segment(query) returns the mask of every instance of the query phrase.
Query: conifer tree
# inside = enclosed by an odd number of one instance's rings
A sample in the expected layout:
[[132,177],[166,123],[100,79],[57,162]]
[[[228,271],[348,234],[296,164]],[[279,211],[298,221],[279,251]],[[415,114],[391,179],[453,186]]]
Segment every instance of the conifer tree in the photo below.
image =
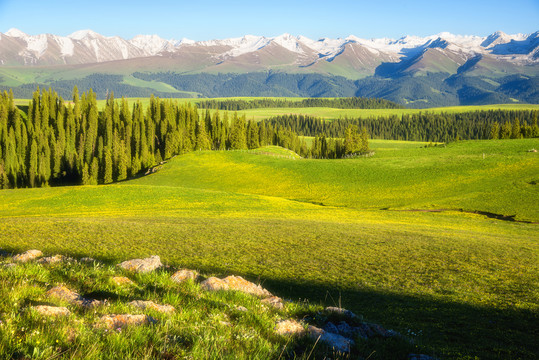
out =
[[255,120],[250,120],[248,123],[247,145],[248,149],[255,149],[259,147],[260,147],[259,136],[259,132],[258,125],[253,121]]
[[111,149],[108,147],[105,148],[104,163],[104,174],[103,183],[108,184],[108,183],[112,183],[113,179],[113,173],[112,156]]
[[121,140],[119,149],[118,168],[118,172],[117,181],[121,181],[127,179],[128,163],[127,156],[125,147],[125,143]]
[[206,131],[206,125],[205,127],[206,121],[202,120],[196,124],[196,147],[195,147],[197,151],[206,150],[210,150],[211,148],[211,142],[209,137]]
[[38,176],[38,164],[37,143],[35,138],[33,138],[31,143],[29,159],[28,170],[28,175],[29,183],[30,187],[35,187],[37,186]]
[[499,134],[500,130],[498,122],[494,122],[491,127],[491,129],[489,135],[489,139],[497,139],[499,138]]
[[89,168],[89,182],[87,182],[91,185],[96,185],[98,184],[99,172],[99,164],[98,160],[95,156],[92,160],[91,165]]
[[511,136],[509,136],[513,139],[517,139],[521,137],[521,128],[519,118],[518,120],[518,117],[514,119],[511,132]]
[[245,115],[238,117],[236,112],[234,114],[231,127],[230,140],[230,145],[231,149],[240,150],[247,149],[246,132],[246,126]]
[[81,181],[82,185],[88,185],[90,184],[90,180],[89,167],[87,163],[84,163],[82,172]]

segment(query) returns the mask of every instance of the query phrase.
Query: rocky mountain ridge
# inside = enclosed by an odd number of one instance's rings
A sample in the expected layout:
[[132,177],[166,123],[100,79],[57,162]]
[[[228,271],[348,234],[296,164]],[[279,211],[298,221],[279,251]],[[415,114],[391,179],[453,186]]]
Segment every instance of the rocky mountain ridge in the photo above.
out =
[[11,29],[4,34],[0,34],[0,65],[41,65],[86,64],[159,56],[180,56],[184,54],[196,54],[198,58],[217,65],[232,59],[236,59],[249,55],[259,56],[258,63],[271,68],[272,64],[266,61],[264,65],[260,56],[269,51],[284,58],[293,57],[292,63],[300,67],[309,67],[321,62],[331,62],[341,57],[360,62],[367,57],[373,65],[383,62],[400,62],[403,57],[407,58],[434,49],[444,52],[448,57],[457,57],[463,62],[477,56],[485,56],[500,61],[505,61],[521,65],[527,65],[539,62],[539,31],[528,35],[521,34],[509,35],[499,31],[485,37],[470,35],[455,35],[446,32],[425,37],[405,36],[399,39],[365,39],[351,35],[345,38],[334,39],[324,38],[313,40],[306,37],[284,34],[274,37],[247,35],[243,37],[195,42],[187,39],[177,40],[167,40],[155,35],[139,35],[129,40],[117,36],[107,37],[90,30],[77,31],[67,36],[49,34],[29,35],[17,29]]

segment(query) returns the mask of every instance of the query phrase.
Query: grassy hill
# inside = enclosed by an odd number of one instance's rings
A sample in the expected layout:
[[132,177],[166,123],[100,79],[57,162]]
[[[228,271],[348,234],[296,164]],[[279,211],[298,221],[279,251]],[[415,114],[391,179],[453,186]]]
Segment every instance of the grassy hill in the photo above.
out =
[[[538,307],[537,224],[504,221],[458,210],[475,211],[514,216],[518,220],[539,222],[537,205],[539,164],[536,153],[526,151],[539,146],[538,139],[522,140],[461,142],[442,147],[423,148],[423,144],[384,141],[374,143],[375,157],[343,160],[310,160],[289,158],[279,150],[263,149],[253,152],[197,152],[175,157],[152,175],[112,185],[10,190],[0,191],[0,248],[15,251],[37,248],[50,253],[55,252],[115,261],[157,253],[169,264],[201,270],[209,274],[240,274],[251,279],[260,279],[269,290],[281,296],[308,299],[314,303],[341,304],[370,320],[404,333],[412,333],[416,343],[428,353],[443,358],[532,358],[537,351],[532,330],[539,319]],[[443,212],[407,211],[440,209],[450,209]]]

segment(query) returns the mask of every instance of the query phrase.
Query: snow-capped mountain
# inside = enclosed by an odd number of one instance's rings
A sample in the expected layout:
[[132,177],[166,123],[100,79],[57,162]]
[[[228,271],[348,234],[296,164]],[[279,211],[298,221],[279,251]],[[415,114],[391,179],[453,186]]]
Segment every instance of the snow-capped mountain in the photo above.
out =
[[[359,96],[379,97],[416,107],[513,102],[539,103],[539,33],[510,35],[499,31],[488,36],[456,35],[446,32],[424,37],[408,35],[397,39],[367,39],[351,35],[345,38],[327,38],[315,39],[287,34],[271,37],[250,35],[234,38],[203,41],[164,39],[156,35],[138,35],[131,39],[102,35],[90,30],[77,31],[67,36],[49,34],[29,35],[17,29],[11,29],[4,34],[0,33],[0,90],[10,88],[20,97],[31,97],[32,85],[60,87],[66,97],[75,83],[81,89],[94,88],[103,98],[111,91],[118,95],[145,96],[158,92],[163,96],[274,96]],[[31,68],[25,78],[14,75]]]
[[[17,29],[11,29],[4,34],[0,34],[0,63],[4,65],[40,65],[85,64],[159,56],[172,56],[183,57],[182,53],[197,54],[202,63],[225,64],[248,54],[261,56],[258,65],[265,66],[263,57],[272,57],[271,61],[280,66],[278,57],[283,55],[287,62],[291,56],[297,58],[291,63],[300,66],[315,66],[321,62],[332,62],[340,57],[347,58],[347,62],[358,65],[367,61],[375,66],[383,62],[397,62],[423,53],[429,49],[438,49],[449,54],[453,57],[460,56],[463,60],[480,55],[502,60],[526,64],[538,62],[539,32],[528,35],[519,34],[511,35],[500,32],[484,37],[469,35],[455,35],[445,32],[427,37],[405,36],[399,39],[364,39],[352,35],[346,38],[333,39],[325,38],[313,40],[303,36],[295,36],[288,34],[272,37],[247,35],[239,38],[195,42],[187,39],[178,40],[167,40],[155,35],[139,35],[129,40],[116,36],[107,37],[90,30],[81,30],[64,37],[50,34],[29,35]],[[360,57],[357,53],[358,49],[363,53]]]

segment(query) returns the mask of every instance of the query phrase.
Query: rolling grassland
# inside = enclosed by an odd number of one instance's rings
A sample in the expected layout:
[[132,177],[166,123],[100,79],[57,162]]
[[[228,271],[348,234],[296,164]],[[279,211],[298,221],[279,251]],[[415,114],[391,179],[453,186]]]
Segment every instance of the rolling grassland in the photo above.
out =
[[[401,116],[404,114],[416,114],[421,112],[444,113],[457,113],[475,111],[483,111],[500,109],[505,110],[539,110],[539,105],[529,104],[496,104],[492,105],[462,106],[439,107],[424,109],[341,109],[325,107],[272,108],[260,108],[238,111],[238,115],[246,115],[247,119],[254,119],[258,121],[274,116],[291,114],[315,116],[324,119],[329,120],[347,117],[352,118],[367,118],[371,117],[376,118],[390,116]],[[188,102],[194,104],[201,100],[229,100],[233,99],[249,101],[262,98],[256,97],[232,97],[230,98],[210,98],[212,99],[180,98],[174,99],[174,101],[182,102]],[[140,101],[144,107],[149,105],[150,99],[145,97],[143,98],[126,98],[130,104]],[[295,101],[300,101],[307,98],[293,97],[268,97],[268,99]],[[19,106],[27,106],[31,99],[15,99],[15,104]],[[98,105],[102,110],[105,106],[106,100],[97,100]],[[216,110],[209,110],[213,113]],[[206,111],[201,109],[201,113]]]
[[[494,141],[464,141],[425,149],[423,143],[374,141],[370,144],[376,153],[374,157],[340,160],[316,160],[298,159],[285,150],[271,147],[248,151],[195,152],[175,157],[151,175],[106,186],[83,186],[6,190],[0,191],[0,248],[14,253],[36,247],[44,252],[93,257],[107,261],[117,261],[157,254],[167,263],[217,275],[238,274],[260,282],[276,295],[308,301],[312,304],[342,305],[369,320],[398,331],[412,339],[426,353],[443,358],[533,358],[539,349],[533,339],[539,316],[538,239],[539,159],[530,149],[539,147],[538,139]],[[380,350],[370,358],[384,358]]]

